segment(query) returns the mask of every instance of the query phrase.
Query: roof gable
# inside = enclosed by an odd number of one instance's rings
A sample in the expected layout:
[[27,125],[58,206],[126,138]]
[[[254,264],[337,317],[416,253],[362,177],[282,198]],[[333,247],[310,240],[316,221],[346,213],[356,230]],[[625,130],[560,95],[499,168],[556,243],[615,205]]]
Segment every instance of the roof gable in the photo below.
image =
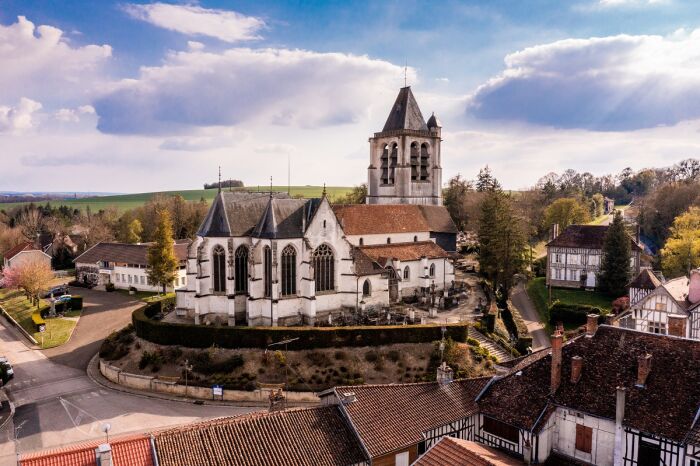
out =
[[[148,248],[153,243],[142,243],[138,244],[101,242],[95,245],[76,258],[73,262],[76,263],[94,264],[100,262],[114,262],[143,265],[148,265]],[[175,257],[181,262],[187,259],[188,250],[191,240],[177,240],[174,245]]]
[[650,269],[646,268],[641,270],[639,274],[635,278],[628,286],[631,288],[644,289],[649,290],[653,290],[662,285],[662,283]]
[[408,87],[401,88],[383,128],[382,132],[405,130],[423,131],[427,132],[429,131],[421,112],[409,85]]
[[26,241],[19,244],[8,250],[3,254],[3,258],[9,260],[11,259],[21,252],[30,249],[36,249],[31,241]]

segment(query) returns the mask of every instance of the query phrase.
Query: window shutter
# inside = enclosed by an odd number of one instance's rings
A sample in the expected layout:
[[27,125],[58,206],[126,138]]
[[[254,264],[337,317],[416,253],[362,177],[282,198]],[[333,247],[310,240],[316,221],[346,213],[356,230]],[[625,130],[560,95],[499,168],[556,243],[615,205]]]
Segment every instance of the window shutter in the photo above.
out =
[[576,449],[583,452],[591,453],[592,449],[592,428],[580,424],[576,424]]

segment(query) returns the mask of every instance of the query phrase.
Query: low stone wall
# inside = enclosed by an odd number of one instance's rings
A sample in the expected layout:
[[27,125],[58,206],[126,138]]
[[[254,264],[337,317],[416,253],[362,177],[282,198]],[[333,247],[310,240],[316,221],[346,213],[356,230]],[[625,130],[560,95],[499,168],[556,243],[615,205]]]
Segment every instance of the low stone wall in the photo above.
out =
[[[112,382],[130,388],[192,398],[207,400],[213,399],[211,387],[187,386],[155,377],[128,373],[99,359],[99,368],[102,375]],[[252,391],[232,390],[223,389],[223,401],[267,404],[269,400],[272,389],[265,388]],[[296,404],[314,404],[319,403],[320,399],[314,392],[289,392],[285,392],[287,403]],[[221,400],[221,396],[217,396],[216,400]]]

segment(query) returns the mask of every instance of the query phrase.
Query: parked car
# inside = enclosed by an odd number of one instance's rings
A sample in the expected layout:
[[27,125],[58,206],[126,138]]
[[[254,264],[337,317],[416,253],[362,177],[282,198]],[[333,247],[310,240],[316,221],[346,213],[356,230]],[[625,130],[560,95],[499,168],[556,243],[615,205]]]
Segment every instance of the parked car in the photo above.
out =
[[57,303],[64,302],[70,302],[72,298],[72,295],[68,294],[64,294],[64,295],[58,297],[55,302]]
[[14,377],[14,372],[12,367],[8,360],[5,356],[0,356],[0,366],[5,370],[0,369],[0,377],[2,377],[2,385],[6,384],[8,381]]
[[64,285],[60,285],[49,290],[44,294],[43,298],[58,297],[68,294],[68,287]]

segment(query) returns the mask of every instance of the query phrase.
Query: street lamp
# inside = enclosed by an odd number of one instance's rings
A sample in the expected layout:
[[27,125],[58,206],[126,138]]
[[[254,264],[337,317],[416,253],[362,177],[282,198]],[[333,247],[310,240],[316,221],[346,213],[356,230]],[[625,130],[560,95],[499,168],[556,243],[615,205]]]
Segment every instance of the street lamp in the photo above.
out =
[[185,396],[187,399],[188,393],[188,373],[191,369],[192,371],[193,366],[189,364],[189,360],[187,358],[184,363],[185,375]]

